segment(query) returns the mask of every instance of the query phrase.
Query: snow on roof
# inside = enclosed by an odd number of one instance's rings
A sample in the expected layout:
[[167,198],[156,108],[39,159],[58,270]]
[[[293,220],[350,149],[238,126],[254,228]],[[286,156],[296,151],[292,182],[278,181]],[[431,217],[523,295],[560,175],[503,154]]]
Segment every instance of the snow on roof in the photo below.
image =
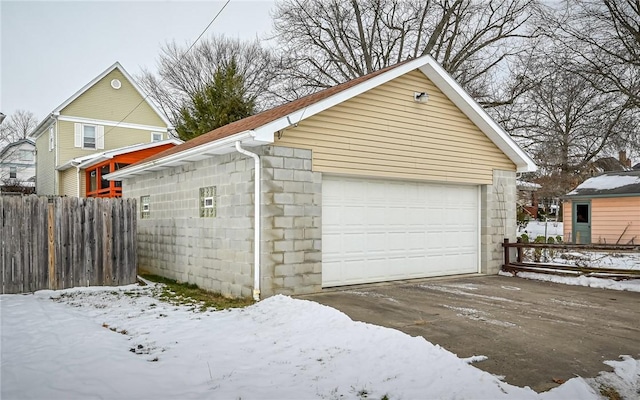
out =
[[629,171],[627,172],[611,172],[603,174],[599,176],[590,178],[581,184],[572,191],[567,194],[567,196],[586,196],[609,195],[640,195],[640,171]]
[[518,189],[523,189],[536,190],[541,188],[542,187],[541,185],[536,183],[523,181],[522,180],[518,180],[516,181]]

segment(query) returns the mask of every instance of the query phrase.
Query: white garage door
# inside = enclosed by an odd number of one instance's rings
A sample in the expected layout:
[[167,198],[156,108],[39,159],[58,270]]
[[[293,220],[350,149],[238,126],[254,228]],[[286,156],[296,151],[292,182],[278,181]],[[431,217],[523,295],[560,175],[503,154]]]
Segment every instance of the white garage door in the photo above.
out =
[[322,282],[325,287],[394,280],[478,272],[479,258],[478,248],[479,236],[479,186],[447,185],[389,180],[381,180],[328,176],[324,175],[322,186]]

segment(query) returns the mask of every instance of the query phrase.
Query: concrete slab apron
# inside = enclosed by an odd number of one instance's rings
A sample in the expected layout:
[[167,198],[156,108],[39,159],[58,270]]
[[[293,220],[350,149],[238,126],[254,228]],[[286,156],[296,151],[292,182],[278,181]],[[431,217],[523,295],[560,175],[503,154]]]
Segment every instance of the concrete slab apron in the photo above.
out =
[[640,355],[640,293],[626,292],[562,285],[493,275],[489,276],[472,276],[350,288],[300,297],[333,307],[349,315],[352,319],[397,329],[413,336],[422,336],[434,344],[438,344],[461,357],[484,355],[489,359],[473,366],[504,378],[506,382],[519,386],[529,386],[537,391],[546,391],[575,376],[594,377],[601,371],[612,370],[602,361],[618,359],[619,355],[628,354],[637,359]]

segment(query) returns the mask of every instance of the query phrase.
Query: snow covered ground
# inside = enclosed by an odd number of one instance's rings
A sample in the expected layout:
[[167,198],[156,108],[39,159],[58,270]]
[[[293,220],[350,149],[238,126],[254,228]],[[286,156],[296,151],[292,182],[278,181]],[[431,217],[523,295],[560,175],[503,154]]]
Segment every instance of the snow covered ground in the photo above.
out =
[[518,228],[517,235],[519,236],[525,233],[529,236],[530,240],[534,240],[538,236],[552,237],[563,236],[563,222],[559,222],[549,221],[546,222],[534,220],[529,222],[526,227],[522,228]]
[[175,306],[157,300],[157,287],[131,285],[117,288],[80,288],[62,291],[42,291],[27,295],[0,295],[1,325],[1,399],[10,399],[289,399],[317,398],[326,399],[423,399],[599,399],[596,388],[603,384],[615,387],[625,398],[633,399],[640,389],[640,362],[628,356],[607,363],[615,368],[615,373],[604,373],[595,379],[575,378],[548,392],[538,394],[530,389],[511,386],[469,364],[484,360],[482,355],[463,360],[420,337],[412,337],[395,330],[353,321],[337,310],[311,302],[280,296],[271,297],[245,309],[199,312],[185,306]]
[[[623,280],[619,281],[589,276],[578,276],[574,277],[570,276],[562,276],[543,273],[529,272],[523,272],[516,272],[517,277],[558,283],[575,286],[581,286],[605,289],[638,292],[640,292],[640,279]],[[499,275],[512,277],[514,274],[509,272],[501,271],[500,270]]]

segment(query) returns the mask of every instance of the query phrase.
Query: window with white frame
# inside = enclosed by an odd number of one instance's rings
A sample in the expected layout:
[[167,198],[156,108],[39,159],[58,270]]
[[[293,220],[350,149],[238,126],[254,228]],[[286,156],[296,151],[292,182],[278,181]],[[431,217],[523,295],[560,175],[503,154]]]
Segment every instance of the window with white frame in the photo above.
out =
[[54,126],[51,126],[49,129],[49,151],[52,151],[54,148]]
[[161,132],[151,132],[151,141],[154,142],[162,141],[163,139],[163,133]]
[[146,219],[150,218],[150,197],[151,196],[147,195],[145,196],[141,196],[140,199],[141,209],[140,207],[141,213],[141,219]]
[[83,125],[82,138],[82,148],[95,149],[96,147],[96,127],[91,125]]
[[75,147],[87,149],[104,149],[104,127],[99,125],[75,123],[74,125],[75,131]]
[[15,166],[10,166],[9,169],[9,178],[12,179],[16,179],[17,177],[17,167]]

